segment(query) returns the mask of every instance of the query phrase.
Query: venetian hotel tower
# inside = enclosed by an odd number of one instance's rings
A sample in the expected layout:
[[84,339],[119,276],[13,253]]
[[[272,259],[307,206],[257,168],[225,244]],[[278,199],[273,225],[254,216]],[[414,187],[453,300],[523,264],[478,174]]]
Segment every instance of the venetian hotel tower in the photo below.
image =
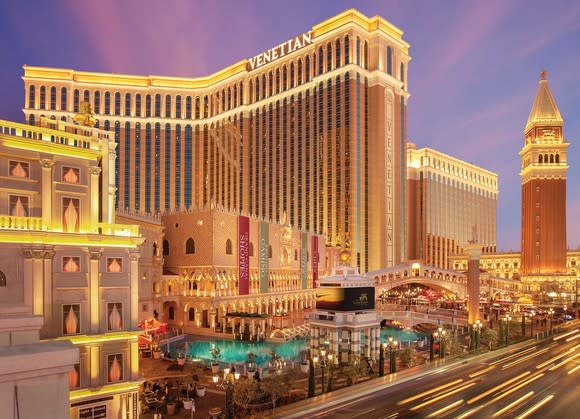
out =
[[24,66],[25,104],[24,113],[28,123],[35,123],[41,115],[65,120],[76,113],[82,100],[90,102],[101,128],[113,131],[118,153],[115,170],[118,189],[116,206],[147,213],[159,213],[214,206],[324,235],[328,245],[350,246],[353,255],[352,262],[363,272],[393,265],[405,258],[405,202],[407,74],[409,44],[403,39],[401,30],[379,16],[369,18],[352,8],[251,58],[243,60],[213,74],[197,78],[108,74],[53,68]]

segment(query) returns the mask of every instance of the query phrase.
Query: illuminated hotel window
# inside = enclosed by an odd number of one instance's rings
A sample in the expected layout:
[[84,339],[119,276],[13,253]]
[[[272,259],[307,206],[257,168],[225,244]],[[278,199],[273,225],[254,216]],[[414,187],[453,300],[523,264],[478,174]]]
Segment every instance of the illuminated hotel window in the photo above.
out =
[[109,131],[110,129],[110,121],[106,120],[105,119],[104,126],[104,130]]
[[28,107],[31,108],[35,108],[35,96],[36,90],[34,85],[31,85],[29,88],[29,94]]
[[392,52],[392,48],[389,46],[388,45],[386,52],[386,72],[390,75],[394,74],[392,69],[393,67]]
[[185,176],[184,187],[185,188],[184,195],[185,207],[188,208],[191,206],[192,202],[192,136],[192,127],[188,124],[185,128],[185,167],[184,171]]
[[209,112],[209,100],[207,95],[204,96],[203,112],[203,116],[204,118],[208,118]]
[[326,71],[329,72],[332,70],[332,45],[329,41],[326,46],[327,56],[326,61],[327,59]]
[[199,119],[200,117],[200,98],[198,95],[195,99],[195,119]]
[[273,106],[271,102],[269,106],[268,119],[268,183],[268,216],[271,220],[273,216],[273,200],[274,196],[273,191],[273,173],[274,169],[273,162],[273,115]]
[[226,242],[226,255],[232,255],[232,241],[229,239],[227,239]]
[[[116,147],[115,150],[120,150],[120,121],[115,121],[114,135],[114,139]],[[120,186],[120,157],[117,153],[115,160],[115,185]],[[119,190],[117,189],[115,193],[115,208],[118,208]],[[130,126],[129,129],[126,129],[125,134],[126,137],[130,135]],[[129,123],[126,124],[129,125]]]
[[155,203],[154,209],[156,213],[160,211],[160,154],[161,132],[161,128],[160,123],[155,123],[155,129],[154,148],[155,146],[154,155],[154,180],[155,192],[154,197]]
[[262,76],[262,94],[261,99],[265,99],[267,95],[267,91],[266,76],[264,73]]
[[29,217],[29,197],[25,196],[15,195],[9,195],[9,209],[10,207],[9,215],[17,217]]
[[67,89],[66,87],[62,87],[61,90],[61,95],[60,97],[61,101],[61,105],[60,109],[63,111],[67,111]]
[[[141,125],[138,121],[135,125],[135,153],[134,157],[135,165],[135,173],[134,180],[135,185],[134,190],[135,198],[134,205],[136,210],[140,210],[141,175],[140,177],[141,165]],[[129,196],[126,191],[126,203],[130,202],[129,201]]]
[[272,71],[270,71],[268,77],[268,97],[271,97],[273,94],[273,76]]
[[282,77],[282,91],[286,91],[288,86],[287,81],[287,66],[285,65],[283,66]]
[[[221,93],[221,110],[224,111],[226,110],[226,101],[225,88]],[[220,93],[218,91],[218,105],[219,103],[219,97]]]
[[360,39],[357,35],[356,42],[356,64],[359,65],[361,64],[361,56],[360,43]]
[[309,56],[306,56],[305,61],[305,82],[309,82],[310,80],[310,60]]
[[73,112],[78,113],[79,111],[79,90],[77,89],[75,89],[73,93]]
[[192,98],[191,96],[187,96],[186,99],[186,109],[185,118],[187,119],[191,119],[192,117]]
[[295,79],[294,81],[295,73],[294,62],[291,62],[290,67],[290,88],[294,88],[295,84]]
[[64,232],[78,232],[80,223],[80,213],[79,211],[80,203],[79,199],[66,197],[62,199],[63,205],[63,211],[62,222]]
[[237,86],[238,85],[234,84],[233,91],[233,104],[232,108],[234,108],[238,106],[238,91]]
[[320,75],[322,74],[324,69],[323,64],[323,47],[321,46],[318,51],[318,75]]
[[335,68],[337,68],[341,66],[341,44],[340,39],[337,39],[335,43]]
[[243,96],[243,82],[240,82],[239,89],[239,103],[242,104],[243,104],[244,97]]
[[107,272],[110,273],[122,273],[123,271],[123,259],[119,257],[117,258],[107,258]]
[[276,94],[280,93],[280,71],[278,67],[276,70],[275,92]]
[[84,90],[83,95],[83,101],[86,102],[90,102],[90,92],[88,90]]
[[80,333],[80,304],[63,304],[62,307],[63,335],[74,335]]
[[165,98],[165,116],[166,118],[170,118],[171,116],[171,97],[170,95],[166,95]]
[[[107,303],[107,319],[108,331],[119,331],[123,329],[123,307],[122,303]],[[117,260],[114,257],[113,260]]]
[[141,115],[141,94],[137,93],[135,97],[135,116],[140,117]]
[[40,109],[46,109],[46,88],[45,86],[41,86],[40,89]]
[[177,118],[181,118],[181,96],[179,95],[177,95],[175,101],[176,99],[175,107],[176,105],[175,116]]
[[145,116],[147,117],[151,117],[151,97],[150,95],[146,95],[146,103],[145,108],[146,106],[146,112]]
[[126,116],[130,116],[131,114],[131,95],[128,93],[126,93],[125,96],[125,110],[124,115]]
[[175,171],[174,169],[175,177],[175,209],[181,209],[181,125],[177,123],[175,130]]
[[52,110],[56,110],[56,103],[57,99],[56,94],[56,86],[55,88],[54,86],[50,88],[50,109]]
[[311,155],[310,148],[310,125],[311,127],[310,118],[310,92],[307,88],[305,95],[305,115],[306,119],[305,128],[305,137],[304,135],[305,143],[305,179],[305,207],[306,213],[305,218],[306,230],[310,230],[310,172],[311,174],[310,165],[310,159]]
[[108,374],[107,378],[109,383],[114,382],[118,382],[123,380],[123,355],[119,353],[117,354],[110,354],[107,358]]
[[69,273],[73,273],[80,272],[80,257],[72,257],[64,256],[62,259],[62,272]]
[[69,167],[67,166],[63,166],[62,171],[62,178],[64,182],[70,183],[74,183],[78,184],[80,181],[80,172],[78,168]]
[[187,239],[185,247],[185,253],[188,254],[195,254],[195,241],[191,237]]
[[[169,123],[165,123],[165,159],[164,182],[164,194],[165,200],[164,207],[167,211],[170,207],[170,201],[171,179],[170,175],[171,171],[171,127]],[[156,159],[157,158],[161,157],[156,155]]]
[[151,175],[150,177],[151,169],[151,124],[147,123],[146,125],[145,142],[145,199],[146,213],[150,214],[151,210]]
[[30,176],[29,163],[25,162],[15,161],[9,161],[9,176],[24,178],[28,178]]
[[227,94],[227,110],[230,110],[232,108],[231,95],[231,89],[232,88],[228,87]]
[[302,85],[303,81],[303,74],[302,61],[303,60],[299,59],[297,65],[297,84],[298,86]]
[[161,96],[160,94],[156,94],[155,97],[155,117],[160,117],[161,115]]
[[80,363],[74,364],[73,370],[69,371],[69,389],[76,389],[81,387],[80,372]]
[[105,115],[109,115],[110,113],[110,92],[105,92],[104,97],[104,113]]
[[121,97],[119,92],[116,92],[115,95],[114,99],[115,101],[115,110],[114,112],[116,116],[119,116],[121,113]]
[[99,91],[95,91],[94,96],[94,110],[95,114],[100,114],[100,93]]
[[364,68],[367,69],[369,68],[368,63],[368,41],[365,40],[364,45]]

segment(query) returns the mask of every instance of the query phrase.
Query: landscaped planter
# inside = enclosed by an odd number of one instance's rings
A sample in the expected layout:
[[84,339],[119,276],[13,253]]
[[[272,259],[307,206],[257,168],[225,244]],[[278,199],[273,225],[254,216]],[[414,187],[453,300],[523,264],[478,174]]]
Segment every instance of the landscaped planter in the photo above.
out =
[[169,402],[171,403],[167,403],[167,414],[170,415],[175,415],[176,409],[176,404],[173,402]]
[[191,399],[184,399],[183,402],[183,406],[185,410],[190,410],[192,408],[192,404],[193,404]]
[[302,373],[308,373],[309,369],[309,363],[307,362],[300,364],[300,369]]
[[153,354],[153,359],[160,359],[161,357],[161,351],[155,351],[154,349]]
[[185,363],[186,359],[184,357],[181,357],[177,358],[177,361],[178,365],[185,365]]
[[213,374],[217,374],[219,371],[219,364],[217,363],[212,363],[211,365],[211,369]]
[[206,390],[205,386],[201,385],[197,385],[199,386],[196,386],[196,393],[198,397],[204,397],[205,395]]

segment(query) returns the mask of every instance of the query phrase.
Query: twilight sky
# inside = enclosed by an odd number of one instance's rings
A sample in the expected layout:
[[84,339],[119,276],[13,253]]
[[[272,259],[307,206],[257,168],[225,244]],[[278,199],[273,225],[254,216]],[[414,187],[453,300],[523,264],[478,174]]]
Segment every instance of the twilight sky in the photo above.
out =
[[520,249],[520,204],[519,151],[523,142],[522,133],[534,98],[541,68],[547,69],[549,83],[565,122],[564,135],[570,141],[568,183],[568,244],[572,249],[580,246],[580,52],[580,1],[438,0],[423,1],[411,0],[342,1],[332,0],[253,1],[149,0],[51,0],[1,0],[0,7],[0,118],[21,121],[24,93],[21,77],[23,64],[142,75],[202,76],[259,53],[310,29],[313,25],[348,8],[355,8],[368,16],[380,15],[403,30],[405,39],[411,44],[408,79],[411,95],[408,112],[409,139],[417,143],[418,147],[428,146],[498,173],[500,188],[498,215],[498,250]]

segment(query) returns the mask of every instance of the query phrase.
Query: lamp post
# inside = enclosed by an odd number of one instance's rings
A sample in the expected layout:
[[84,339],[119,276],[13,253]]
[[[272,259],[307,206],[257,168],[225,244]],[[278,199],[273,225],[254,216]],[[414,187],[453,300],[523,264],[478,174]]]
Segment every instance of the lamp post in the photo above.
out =
[[324,393],[325,391],[325,381],[324,376],[325,370],[333,360],[333,354],[329,353],[327,354],[326,350],[321,350],[320,353],[321,353],[320,360],[317,355],[313,359],[313,360],[315,367],[317,363],[320,363],[320,365],[322,373],[322,381],[321,385],[322,391],[320,392]]
[[389,373],[391,374],[396,372],[396,349],[398,344],[397,340],[392,340],[394,339],[390,336],[388,340],[389,358]]
[[379,364],[379,375],[380,377],[384,376],[384,371],[385,353],[386,345],[388,345],[384,342],[380,344]]
[[473,326],[475,338],[475,350],[478,351],[479,351],[480,347],[480,334],[482,326],[483,326],[480,320],[477,320]]
[[550,335],[554,334],[553,333],[553,317],[554,311],[551,307],[548,311],[550,318]]
[[444,340],[446,332],[446,331],[439,327],[437,332],[439,337],[439,359],[443,359],[444,357],[444,350],[445,352],[444,344]]
[[511,316],[508,314],[503,318],[503,322],[505,323],[504,331],[505,335],[505,345],[507,346],[509,343],[509,328],[511,320]]
[[524,312],[522,312],[521,317],[521,325],[522,337],[525,337],[525,330],[526,332],[525,321],[526,313]]
[[431,333],[429,337],[429,357],[430,361],[433,361],[434,359],[434,333]]
[[533,331],[534,321],[535,311],[532,310],[530,314],[531,323],[530,326],[530,336],[533,337]]

